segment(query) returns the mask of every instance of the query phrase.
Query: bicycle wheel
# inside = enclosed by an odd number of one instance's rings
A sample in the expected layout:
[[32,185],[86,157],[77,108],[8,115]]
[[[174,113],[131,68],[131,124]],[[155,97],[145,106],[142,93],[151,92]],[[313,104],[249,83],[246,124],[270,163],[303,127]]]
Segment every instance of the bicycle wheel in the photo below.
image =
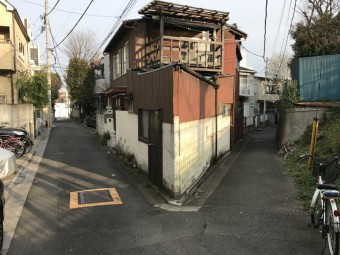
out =
[[339,220],[334,216],[333,211],[337,209],[335,201],[333,199],[329,199],[326,204],[326,222],[325,222],[327,229],[327,238],[329,250],[331,255],[339,255],[339,228],[338,223],[339,225]]
[[31,150],[33,145],[31,141],[27,138],[22,138],[21,140],[25,146],[25,154],[29,153]]
[[311,204],[310,210],[311,220],[312,225],[316,228],[319,227],[322,221],[323,209],[322,207],[321,194],[320,190],[316,189],[314,193],[313,198]]
[[17,158],[21,157],[24,153],[25,152],[25,148],[24,144],[19,141],[13,141],[7,140],[6,143],[6,148],[14,153],[16,158]]

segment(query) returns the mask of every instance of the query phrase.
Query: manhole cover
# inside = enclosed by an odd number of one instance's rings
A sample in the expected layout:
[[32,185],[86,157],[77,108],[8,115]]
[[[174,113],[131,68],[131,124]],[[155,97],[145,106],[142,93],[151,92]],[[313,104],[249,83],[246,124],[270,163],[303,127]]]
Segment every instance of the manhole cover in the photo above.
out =
[[99,189],[84,190],[80,191],[70,192],[70,209],[79,208],[89,207],[94,206],[115,205],[122,204],[122,202],[115,188],[97,188]]
[[108,202],[113,201],[113,198],[112,198],[110,193],[109,190],[94,190],[96,191],[79,192],[78,195],[78,204],[88,204],[95,203]]

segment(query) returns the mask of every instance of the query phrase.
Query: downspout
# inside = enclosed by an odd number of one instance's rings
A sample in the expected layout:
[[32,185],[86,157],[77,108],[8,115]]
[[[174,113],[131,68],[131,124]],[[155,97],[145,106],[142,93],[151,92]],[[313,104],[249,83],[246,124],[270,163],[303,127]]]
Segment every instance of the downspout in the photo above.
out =
[[217,163],[218,157],[218,143],[217,145],[218,139],[218,92],[217,94],[218,90],[218,86],[213,88],[215,88],[215,163]]
[[14,57],[13,55],[14,63],[14,73],[11,74],[11,101],[13,105],[14,103],[14,80],[13,75],[17,72],[16,61],[16,57],[17,53],[16,52],[16,43],[15,28],[15,24],[14,19],[15,21],[14,10],[12,13],[12,18],[13,36],[13,41]]

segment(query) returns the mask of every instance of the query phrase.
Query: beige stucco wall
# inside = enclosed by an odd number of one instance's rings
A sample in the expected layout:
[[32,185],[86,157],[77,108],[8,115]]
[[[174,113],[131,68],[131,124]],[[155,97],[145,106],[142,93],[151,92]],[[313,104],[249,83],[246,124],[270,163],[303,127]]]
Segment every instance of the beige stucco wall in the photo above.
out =
[[[12,8],[8,3],[9,9],[6,8],[6,6],[0,3],[0,25],[9,27],[10,38],[10,42],[0,42],[0,70],[4,70],[10,72],[4,74],[1,78],[5,77],[9,77],[15,73],[13,78],[13,82],[14,98],[12,98],[11,87],[11,80],[7,78],[8,79],[0,79],[0,94],[6,93],[7,103],[12,104],[18,104],[18,91],[15,85],[16,77],[18,73],[25,71],[29,69],[28,60],[28,47],[27,34],[26,30],[22,30],[23,27],[18,24],[19,21],[22,24],[21,20],[15,19],[12,10],[11,12]],[[19,49],[19,42],[21,42],[24,48],[24,54],[20,54]]]
[[4,125],[8,127],[17,127],[21,128],[22,127],[24,128],[32,134],[34,133],[34,124],[33,105],[31,104],[8,105],[5,104],[0,104],[0,124]]

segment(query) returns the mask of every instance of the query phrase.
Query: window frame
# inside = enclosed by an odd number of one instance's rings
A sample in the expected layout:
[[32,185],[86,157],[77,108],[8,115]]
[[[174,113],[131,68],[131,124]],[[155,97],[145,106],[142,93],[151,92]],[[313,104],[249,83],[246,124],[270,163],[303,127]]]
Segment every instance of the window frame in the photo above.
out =
[[139,109],[138,114],[138,139],[143,142],[148,143],[150,138],[149,130],[150,126],[150,110],[143,109]]

